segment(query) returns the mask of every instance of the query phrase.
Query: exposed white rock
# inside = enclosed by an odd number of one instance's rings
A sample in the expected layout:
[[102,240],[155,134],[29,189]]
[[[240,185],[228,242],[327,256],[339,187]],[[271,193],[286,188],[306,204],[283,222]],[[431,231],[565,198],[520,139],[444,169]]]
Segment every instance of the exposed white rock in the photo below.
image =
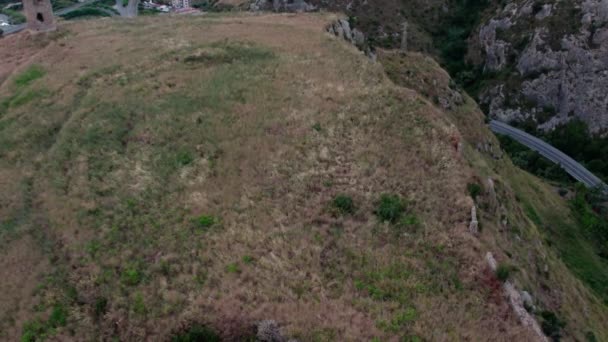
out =
[[497,39],[496,35],[497,29],[504,30],[509,28],[513,25],[508,17],[503,19],[497,20],[492,19],[487,25],[481,27],[479,34],[479,38],[486,54],[485,69],[491,71],[496,71],[502,69],[506,64],[506,55],[509,44],[507,42]]
[[550,16],[553,8],[553,5],[551,4],[544,4],[542,7],[541,11],[538,12],[535,17],[537,20],[541,20],[546,18]]
[[477,235],[479,234],[478,219],[477,221],[476,207],[474,204],[471,210],[471,221],[469,225],[469,232],[472,234]]
[[[544,334],[540,326],[534,317],[529,314],[524,305],[524,300],[520,293],[510,281],[503,282],[503,290],[508,300],[511,307],[515,313],[522,325],[530,329],[536,336],[536,341],[548,342],[547,338]],[[489,268],[494,272],[497,270],[497,263],[491,252],[488,252],[485,258]]]

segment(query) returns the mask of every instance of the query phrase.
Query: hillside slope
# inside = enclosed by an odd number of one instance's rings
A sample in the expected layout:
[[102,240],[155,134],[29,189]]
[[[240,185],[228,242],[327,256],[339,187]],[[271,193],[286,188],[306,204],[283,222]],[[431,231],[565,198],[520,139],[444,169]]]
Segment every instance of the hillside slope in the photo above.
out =
[[[501,281],[486,267],[485,254],[492,251],[500,265],[518,268],[505,278],[519,289],[531,291],[537,311],[530,309],[546,330],[570,339],[606,339],[607,309],[543,239],[547,211],[569,224],[568,207],[548,186],[513,167],[505,157],[475,150],[478,143],[495,143],[475,103],[463,94],[447,108],[429,89],[456,97],[446,73],[424,55],[394,62],[405,64],[416,81],[404,88],[390,81],[381,65],[370,61],[353,47],[322,32],[332,15],[232,15],[228,16],[140,18],[129,22],[109,19],[63,24],[57,32],[33,38],[25,33],[2,39],[0,70],[5,76],[0,85],[0,326],[3,339],[47,340],[167,340],[202,324],[229,341],[253,338],[256,322],[269,319],[277,321],[284,335],[302,340],[535,340],[535,334],[521,323],[501,291]],[[477,198],[482,229],[477,237],[468,230],[473,201],[467,187],[474,183],[484,184],[488,177],[496,180],[495,196],[487,187]],[[524,214],[527,203],[536,208],[538,221]]]

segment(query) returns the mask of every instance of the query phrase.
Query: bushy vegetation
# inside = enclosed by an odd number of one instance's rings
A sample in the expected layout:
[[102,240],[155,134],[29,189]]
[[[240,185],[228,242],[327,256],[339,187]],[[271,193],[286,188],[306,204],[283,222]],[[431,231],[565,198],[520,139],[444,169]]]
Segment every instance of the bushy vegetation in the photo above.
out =
[[480,195],[482,191],[482,186],[477,183],[470,183],[467,185],[467,189],[469,194],[473,200],[476,200],[479,195]]
[[194,325],[185,332],[178,334],[172,338],[172,342],[218,342],[221,340],[218,334],[205,326],[201,325]]
[[217,221],[217,220],[214,216],[210,215],[200,215],[202,216],[197,217],[195,221],[196,224],[198,228],[204,229],[212,227]]
[[573,179],[558,165],[546,159],[537,152],[532,150],[507,136],[498,135],[498,138],[504,151],[509,155],[514,164],[522,169],[545,179],[562,183],[570,183]]
[[[565,124],[557,127],[550,132],[546,133],[537,130],[534,122],[530,121],[520,122],[516,124],[520,128],[542,139],[584,165],[588,169],[606,182],[608,178],[608,137],[590,136],[587,124],[579,120],[573,120]],[[538,176],[555,181],[566,182],[573,180],[559,166],[552,163],[533,151],[507,137],[499,136],[502,146],[509,155],[516,165]]]
[[20,24],[25,23],[26,19],[24,14],[20,11],[18,11],[10,9],[2,9],[1,11],[0,9],[0,13],[8,16],[9,18],[9,23],[16,25]]
[[85,8],[80,8],[64,14],[60,16],[67,20],[79,18],[100,17],[108,17],[112,16],[104,10],[92,7],[83,7]]
[[542,319],[541,324],[542,329],[546,336],[550,337],[554,341],[560,341],[561,337],[561,331],[565,326],[565,322],[558,318],[556,314],[552,312],[548,311],[542,311],[540,315]]
[[599,190],[591,191],[580,185],[577,188],[575,197],[570,201],[572,209],[578,222],[582,228],[584,235],[591,241],[593,241],[599,255],[608,262],[608,210],[605,206],[606,196]]
[[65,326],[67,324],[68,314],[67,308],[62,304],[60,303],[53,305],[50,315],[46,321],[39,319],[38,318],[28,322],[24,325],[21,337],[21,342],[31,342],[42,341],[53,334],[57,328]]
[[61,9],[66,8],[77,3],[78,3],[78,1],[72,0],[51,0],[51,3],[54,11]]
[[542,136],[542,138],[558,149],[565,153],[576,160],[583,163],[589,170],[605,181],[608,181],[608,137],[596,137],[590,136],[587,125],[583,122],[578,120],[573,120],[566,124],[557,127],[549,133]]
[[440,26],[438,31],[434,35],[435,45],[439,51],[442,65],[447,69],[451,76],[465,88],[469,87],[476,81],[478,70],[473,66],[466,63],[465,56],[467,52],[468,44],[467,40],[474,29],[478,26],[483,12],[493,1],[488,0],[453,0],[450,5],[450,9],[446,24]]
[[255,260],[252,256],[246,255],[242,257],[242,259],[243,263],[248,264],[248,265],[253,263]]
[[334,208],[341,214],[350,214],[354,213],[355,209],[355,207],[354,202],[350,196],[346,195],[339,195],[334,198],[333,203],[332,203]]
[[121,275],[121,279],[122,281],[125,285],[134,286],[140,283],[142,279],[143,276],[141,272],[135,267],[129,267],[123,271]]
[[404,201],[398,195],[388,194],[383,194],[377,204],[376,209],[374,213],[380,220],[384,222],[388,222],[393,224],[399,221],[406,208]]
[[507,265],[503,264],[499,264],[496,270],[496,276],[500,281],[504,282],[509,279],[511,271],[511,267]]

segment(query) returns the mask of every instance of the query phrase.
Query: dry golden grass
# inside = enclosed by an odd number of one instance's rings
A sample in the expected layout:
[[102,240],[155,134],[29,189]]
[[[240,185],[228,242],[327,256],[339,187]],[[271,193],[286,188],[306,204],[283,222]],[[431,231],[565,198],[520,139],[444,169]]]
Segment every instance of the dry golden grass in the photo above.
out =
[[[331,15],[235,15],[215,17],[139,18],[132,21],[108,19],[65,24],[20,69],[37,64],[47,73],[23,87],[15,87],[11,77],[0,86],[0,99],[11,99],[0,115],[0,174],[11,181],[0,181],[4,216],[26,213],[16,229],[37,237],[39,252],[52,257],[49,266],[32,266],[24,281],[37,282],[38,275],[45,275],[36,294],[16,293],[15,299],[33,304],[28,315],[11,315],[2,338],[17,339],[24,322],[41,321],[43,332],[56,339],[164,340],[194,322],[208,325],[230,341],[249,335],[254,321],[275,318],[287,335],[306,340],[394,340],[417,337],[435,341],[470,340],[528,340],[531,335],[519,325],[504,299],[489,286],[495,276],[485,274],[484,254],[494,241],[480,241],[466,233],[471,203],[465,188],[476,172],[454,148],[453,137],[461,135],[450,117],[414,91],[396,86],[386,78],[381,65],[370,62],[357,49],[322,32]],[[381,194],[398,194],[406,203],[405,219],[395,225],[380,223],[373,213]],[[357,210],[351,215],[336,215],[330,205],[338,193],[353,198]],[[12,200],[15,184],[25,182],[31,201]],[[49,325],[51,309],[67,315],[65,324]],[[16,47],[28,37],[23,34],[11,38]],[[15,249],[6,249],[1,258],[17,256]],[[2,243],[25,243],[8,236]],[[34,91],[35,97],[14,101]],[[8,53],[1,45],[0,55]]]

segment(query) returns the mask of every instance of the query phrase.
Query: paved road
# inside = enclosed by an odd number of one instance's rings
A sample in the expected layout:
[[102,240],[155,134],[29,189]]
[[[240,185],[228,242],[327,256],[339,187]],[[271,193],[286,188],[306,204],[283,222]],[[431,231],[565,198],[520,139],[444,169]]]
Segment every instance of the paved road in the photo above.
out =
[[539,139],[525,132],[498,121],[492,120],[490,123],[490,129],[496,133],[506,135],[521,143],[531,149],[537,152],[551,161],[559,165],[569,174],[574,178],[589,187],[602,187],[606,188],[606,185],[597,177],[576,161],[559,150]]
[[[60,16],[78,9],[86,5],[93,3],[98,0],[88,0],[83,2],[75,4],[69,7],[58,10],[54,12],[55,16]],[[15,25],[0,27],[4,33],[3,34],[4,36],[21,31],[26,28],[26,24],[18,24],[20,25]]]

